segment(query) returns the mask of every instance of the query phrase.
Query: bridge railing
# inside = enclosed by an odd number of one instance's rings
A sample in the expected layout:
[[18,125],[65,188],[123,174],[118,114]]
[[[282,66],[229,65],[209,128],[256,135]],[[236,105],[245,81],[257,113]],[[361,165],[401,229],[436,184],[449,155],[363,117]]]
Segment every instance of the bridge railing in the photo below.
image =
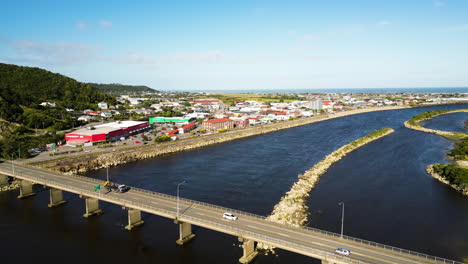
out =
[[[402,254],[405,254],[417,257],[438,263],[453,264],[465,264],[465,263],[429,255],[409,250],[399,248],[366,240],[344,235],[344,239],[352,242],[373,247],[381,248]],[[240,215],[252,217],[257,219],[266,220],[266,217],[238,210],[224,207],[207,203],[179,197],[181,202],[196,204],[216,209],[220,211],[228,211]],[[19,165],[38,171],[37,170],[50,174],[59,174],[65,177],[71,177],[81,179],[88,182],[92,182],[100,185],[104,181],[88,177],[76,175],[70,175],[59,172],[52,172],[46,169],[22,164]],[[312,232],[336,238],[342,237],[341,235],[336,233],[310,227],[300,227],[286,226],[282,224],[271,221],[271,223],[301,232],[305,229]],[[177,199],[175,196],[137,188],[132,186],[132,189],[141,192],[146,193],[150,195],[167,198],[173,200]],[[46,179],[27,175],[28,178],[35,179],[43,182],[47,182]],[[81,193],[88,193],[92,196],[96,196],[95,192],[89,191],[84,191],[80,190]],[[146,207],[151,210],[155,208],[134,203],[137,207]],[[130,201],[118,198],[114,198],[129,203]],[[69,186],[62,185],[67,189]],[[62,184],[53,183],[58,186]],[[20,164],[15,162],[16,166]],[[199,220],[203,222],[207,220]],[[5,163],[12,163],[8,161]],[[172,212],[166,211],[172,213]]]

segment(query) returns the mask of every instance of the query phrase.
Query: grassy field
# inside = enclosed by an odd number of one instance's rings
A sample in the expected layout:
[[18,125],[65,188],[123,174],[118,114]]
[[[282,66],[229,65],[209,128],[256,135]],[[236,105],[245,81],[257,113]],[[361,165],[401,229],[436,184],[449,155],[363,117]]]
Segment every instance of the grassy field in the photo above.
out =
[[300,100],[306,100],[302,97],[293,96],[278,94],[265,94],[243,93],[221,93],[219,94],[214,94],[210,96],[221,100],[226,104],[230,104],[237,101],[259,101],[267,103],[276,102],[288,102]]

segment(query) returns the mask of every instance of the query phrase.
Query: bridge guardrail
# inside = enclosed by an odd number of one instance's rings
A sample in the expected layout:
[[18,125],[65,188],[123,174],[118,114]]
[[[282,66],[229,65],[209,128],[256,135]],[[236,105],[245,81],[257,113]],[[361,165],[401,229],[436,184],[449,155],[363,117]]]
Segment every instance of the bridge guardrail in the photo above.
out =
[[[400,253],[414,256],[438,263],[451,264],[465,264],[465,263],[429,255],[413,251],[386,245],[366,240],[343,235],[343,238],[349,241],[365,245],[381,248]],[[266,220],[266,217],[234,209],[224,207],[202,202],[179,197],[180,200],[187,202],[215,208],[221,211],[229,211],[241,215],[245,215],[259,219]],[[32,166],[21,164],[23,166],[35,170],[39,170],[49,174],[59,174],[65,177],[70,177],[79,178],[89,182],[102,183],[102,180],[76,175],[69,175],[62,173],[49,171],[49,170]],[[315,233],[318,233],[337,238],[342,235],[335,233],[310,227],[301,227],[285,226],[288,228],[295,229],[300,232],[305,229]],[[133,186],[132,189],[145,193],[174,200],[178,199],[171,195],[156,192],[142,189]],[[27,176],[27,177],[47,182],[47,180],[45,179],[32,176]],[[85,193],[83,192],[91,193],[91,197],[97,195],[92,192],[78,190],[77,193]],[[69,188],[69,186],[53,183],[56,185],[60,185]],[[151,207],[142,206],[153,210],[155,209]],[[114,198],[124,201],[129,201],[118,198]],[[136,206],[143,207],[139,204],[136,204]],[[6,161],[6,163],[11,163],[10,161]],[[275,224],[282,225],[277,223]],[[270,221],[274,223],[276,222]]]

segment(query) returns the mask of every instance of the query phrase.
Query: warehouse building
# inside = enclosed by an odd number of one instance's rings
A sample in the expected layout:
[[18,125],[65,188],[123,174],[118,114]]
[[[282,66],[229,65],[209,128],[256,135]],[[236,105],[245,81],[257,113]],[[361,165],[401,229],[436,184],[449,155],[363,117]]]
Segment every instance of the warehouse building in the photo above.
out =
[[115,122],[88,127],[77,130],[65,135],[65,139],[68,145],[81,145],[87,143],[92,143],[92,144],[110,141],[116,141],[123,137],[127,137],[131,135],[137,134],[149,128],[148,122],[144,121],[118,121]]

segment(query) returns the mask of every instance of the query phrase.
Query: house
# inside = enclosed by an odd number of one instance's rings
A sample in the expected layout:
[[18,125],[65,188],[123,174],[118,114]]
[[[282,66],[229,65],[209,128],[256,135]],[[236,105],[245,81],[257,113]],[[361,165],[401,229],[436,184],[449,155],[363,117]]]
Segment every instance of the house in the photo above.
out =
[[98,108],[105,110],[109,109],[108,108],[108,104],[105,102],[102,102],[98,103]]
[[76,120],[84,122],[89,122],[93,120],[95,120],[95,118],[91,116],[87,115],[82,116],[78,117],[78,119]]
[[183,126],[179,128],[178,127],[179,134],[183,134],[188,132],[196,128],[197,127],[197,123],[190,123],[188,124]]
[[56,103],[54,102],[43,102],[39,105],[46,107],[46,106],[53,107],[53,108],[56,107]]
[[110,111],[108,112],[103,112],[101,113],[101,117],[106,118],[108,118],[112,117],[112,113]]

